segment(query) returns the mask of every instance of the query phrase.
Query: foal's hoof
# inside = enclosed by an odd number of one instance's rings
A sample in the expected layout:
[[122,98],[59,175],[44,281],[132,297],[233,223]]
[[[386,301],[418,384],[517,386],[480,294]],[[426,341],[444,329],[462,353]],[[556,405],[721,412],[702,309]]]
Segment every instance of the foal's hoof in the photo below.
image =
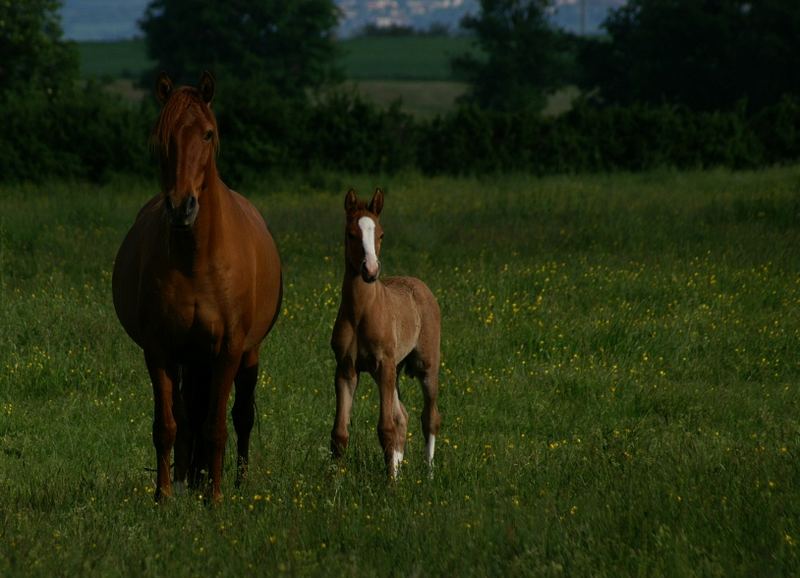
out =
[[331,454],[334,459],[338,459],[343,456],[348,445],[348,439],[343,439],[332,438],[330,448]]

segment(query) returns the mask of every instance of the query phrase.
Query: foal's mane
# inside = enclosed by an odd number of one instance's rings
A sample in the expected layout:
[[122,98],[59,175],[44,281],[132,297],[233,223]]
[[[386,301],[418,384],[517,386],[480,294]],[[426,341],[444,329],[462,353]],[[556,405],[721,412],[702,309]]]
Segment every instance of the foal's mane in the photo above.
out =
[[204,101],[199,91],[193,87],[184,86],[173,90],[163,107],[151,137],[151,145],[158,152],[168,155],[170,140],[181,116],[194,106],[197,111],[193,114],[200,114],[209,119],[213,126],[213,140],[215,151],[219,149],[219,142],[216,118],[211,109]]

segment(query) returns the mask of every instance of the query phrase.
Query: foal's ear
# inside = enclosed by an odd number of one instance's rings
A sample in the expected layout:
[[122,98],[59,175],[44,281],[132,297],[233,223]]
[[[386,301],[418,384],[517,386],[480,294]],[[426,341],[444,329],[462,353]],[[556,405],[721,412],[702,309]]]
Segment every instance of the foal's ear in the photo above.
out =
[[344,206],[347,213],[351,213],[355,211],[358,205],[358,201],[356,193],[354,189],[350,188],[346,194]]
[[368,209],[377,216],[381,213],[383,207],[384,201],[384,196],[383,192],[380,188],[376,188],[375,192],[371,201],[370,202]]
[[202,74],[199,82],[198,89],[205,103],[210,104],[213,98],[215,90],[215,80],[213,76],[209,71],[205,70]]
[[157,100],[163,105],[168,99],[173,89],[173,84],[167,73],[165,71],[161,71],[157,78],[155,90]]

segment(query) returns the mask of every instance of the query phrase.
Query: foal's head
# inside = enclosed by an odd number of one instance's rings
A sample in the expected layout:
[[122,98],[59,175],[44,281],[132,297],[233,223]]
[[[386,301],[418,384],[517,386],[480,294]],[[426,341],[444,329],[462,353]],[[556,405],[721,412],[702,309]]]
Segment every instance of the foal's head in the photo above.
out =
[[209,72],[203,72],[197,88],[185,86],[176,88],[167,74],[161,71],[156,84],[156,97],[163,106],[153,134],[153,143],[159,155],[161,168],[161,184],[167,212],[173,227],[190,227],[196,219],[199,209],[201,195],[216,174],[214,155],[218,146],[217,123],[210,106],[214,94],[215,80]]
[[376,189],[372,199],[368,204],[358,199],[354,190],[350,188],[345,199],[346,223],[346,236],[345,243],[346,265],[350,271],[358,273],[366,283],[372,283],[376,281],[380,272],[380,263],[379,258],[383,231],[379,219],[384,200],[382,189]]

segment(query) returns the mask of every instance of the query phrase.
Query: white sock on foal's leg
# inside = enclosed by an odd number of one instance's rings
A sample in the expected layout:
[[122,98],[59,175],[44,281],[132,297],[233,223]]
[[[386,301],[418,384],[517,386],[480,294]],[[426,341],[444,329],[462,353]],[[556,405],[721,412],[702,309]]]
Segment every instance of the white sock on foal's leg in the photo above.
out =
[[436,437],[435,435],[429,435],[426,445],[426,453],[428,465],[432,467],[434,457]]
[[428,436],[426,444],[426,455],[428,467],[428,475],[430,479],[433,479],[433,463],[434,457],[436,436],[432,434]]
[[392,479],[396,478],[399,472],[399,469],[403,459],[404,453],[401,451],[394,450],[392,456],[390,467],[390,475]]

